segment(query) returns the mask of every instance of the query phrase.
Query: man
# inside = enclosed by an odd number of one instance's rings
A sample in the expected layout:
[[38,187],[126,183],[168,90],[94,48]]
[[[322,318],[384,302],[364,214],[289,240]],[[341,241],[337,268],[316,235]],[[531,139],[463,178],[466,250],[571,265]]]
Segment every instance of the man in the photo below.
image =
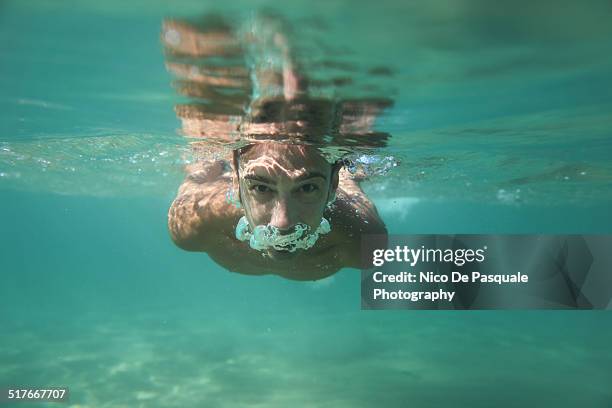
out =
[[[385,99],[334,101],[309,96],[306,78],[301,74],[279,20],[262,17],[251,21],[241,35],[235,36],[229,27],[216,18],[197,26],[170,19],[163,24],[162,39],[168,60],[167,67],[181,80],[175,83],[178,92],[195,99],[197,103],[181,104],[175,108],[185,135],[198,141],[191,144],[194,153],[204,152],[205,160],[187,167],[188,175],[169,211],[168,225],[173,242],[185,250],[206,252],[217,263],[232,271],[252,275],[275,274],[291,279],[302,280],[322,279],[345,267],[360,267],[361,234],[386,234],[386,229],[374,206],[338,160],[331,165],[313,144],[320,145],[331,134],[340,146],[358,140],[359,145],[372,147],[383,145],[386,135],[371,132],[373,118],[391,102]],[[233,157],[210,160],[211,156],[224,156],[223,145],[249,140],[251,144],[233,151]],[[236,66],[233,57],[246,52],[247,67]],[[217,57],[213,65],[209,57]]]
[[[187,177],[169,211],[169,228],[173,241],[184,250],[207,252],[212,259],[229,270],[252,275],[273,274],[296,280],[315,280],[327,277],[344,267],[360,268],[361,234],[386,234],[386,229],[374,206],[361,190],[355,181],[350,179],[339,163],[332,165],[314,147],[266,142],[257,144],[237,152],[232,169],[227,169],[220,160],[197,170]],[[264,225],[277,229],[280,235],[294,233],[297,225],[306,225],[311,232],[317,230],[324,218],[330,222],[331,232],[320,235],[312,247],[308,249],[282,248],[268,247],[261,251],[251,248],[249,243],[237,239],[235,228],[243,215],[251,228]],[[238,191],[239,209],[226,200],[227,191],[233,188]]]

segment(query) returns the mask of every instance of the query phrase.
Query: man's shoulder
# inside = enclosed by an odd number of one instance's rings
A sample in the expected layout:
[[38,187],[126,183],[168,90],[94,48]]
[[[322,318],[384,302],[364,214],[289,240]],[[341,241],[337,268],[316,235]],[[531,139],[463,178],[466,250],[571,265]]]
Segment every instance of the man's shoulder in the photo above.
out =
[[364,235],[387,235],[386,225],[379,215],[374,203],[359,189],[355,189],[348,191],[338,188],[338,198],[334,204],[329,215],[332,222],[332,231],[335,231],[333,242],[335,249],[336,257],[340,260],[344,267],[360,268],[362,263],[361,240]]
[[170,208],[168,215],[168,226],[173,241],[181,248],[193,251],[206,251],[209,246],[222,236],[227,236],[232,234],[234,224],[239,217],[239,210],[227,202],[225,195],[229,186],[229,181],[222,176],[205,184],[188,178],[179,189],[179,193]]
[[331,207],[330,216],[335,223],[347,233],[351,235],[358,234],[386,234],[387,232],[385,224],[379,215],[375,205],[360,189],[345,189],[339,188],[337,194],[337,199]]

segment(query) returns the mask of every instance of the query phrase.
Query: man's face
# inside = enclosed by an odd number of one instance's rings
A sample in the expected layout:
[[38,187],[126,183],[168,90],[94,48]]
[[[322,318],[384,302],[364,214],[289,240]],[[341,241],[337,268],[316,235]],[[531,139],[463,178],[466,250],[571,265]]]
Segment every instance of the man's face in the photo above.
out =
[[[338,183],[338,171],[332,171],[332,167],[321,155],[317,149],[309,146],[287,145],[275,143],[262,143],[251,147],[238,158],[240,197],[248,221],[252,228],[262,225],[269,225],[278,229],[281,234],[288,234],[295,231],[296,224],[306,224],[312,232],[318,228],[328,201],[335,193]],[[268,249],[266,254],[275,259],[285,259],[293,256],[297,253],[282,250]]]

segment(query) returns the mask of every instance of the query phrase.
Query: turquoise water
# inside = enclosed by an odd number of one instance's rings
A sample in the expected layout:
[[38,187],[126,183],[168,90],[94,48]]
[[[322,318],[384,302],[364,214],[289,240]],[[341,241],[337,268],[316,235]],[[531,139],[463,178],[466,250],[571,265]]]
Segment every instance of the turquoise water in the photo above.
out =
[[612,10],[608,3],[521,2],[509,9],[483,1],[421,2],[297,2],[282,6],[269,2],[185,2],[172,5],[152,2],[56,3],[13,1],[0,4],[0,86],[0,217],[1,233],[0,330],[0,385],[69,386],[71,407],[242,407],[497,406],[610,407],[612,316],[609,312],[432,312],[360,311],[359,271],[347,269],[324,281],[300,283],[273,277],[252,277],[228,273],[203,254],[182,252],[171,243],[166,230],[166,213],[181,181],[186,148],[172,106],[180,100],[171,87],[159,40],[161,22],[164,17],[192,17],[215,9],[241,20],[260,7],[271,7],[293,22],[298,44],[310,75],[322,82],[350,74],[353,84],[320,87],[321,94],[335,96],[389,95],[396,103],[377,125],[393,136],[384,152],[399,159],[401,166],[364,184],[392,233],[610,233],[611,185],[612,64],[609,20]]

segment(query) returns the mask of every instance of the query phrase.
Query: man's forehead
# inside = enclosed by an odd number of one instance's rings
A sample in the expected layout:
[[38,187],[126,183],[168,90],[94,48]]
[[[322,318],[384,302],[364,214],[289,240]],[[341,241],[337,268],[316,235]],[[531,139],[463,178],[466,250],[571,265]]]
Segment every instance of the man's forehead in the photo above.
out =
[[257,158],[241,163],[241,174],[246,178],[277,178],[282,177],[297,181],[315,177],[321,177],[327,179],[329,170],[328,166],[304,163],[300,166],[294,165],[283,160],[268,156],[262,156]]
[[271,176],[284,176],[292,178],[304,177],[305,174],[312,173],[320,173],[327,174],[331,166],[320,153],[317,149],[309,146],[284,145],[276,144],[271,144],[267,145],[260,145],[252,147],[244,154],[240,155],[239,163],[241,172],[245,177],[248,174],[267,174]]

